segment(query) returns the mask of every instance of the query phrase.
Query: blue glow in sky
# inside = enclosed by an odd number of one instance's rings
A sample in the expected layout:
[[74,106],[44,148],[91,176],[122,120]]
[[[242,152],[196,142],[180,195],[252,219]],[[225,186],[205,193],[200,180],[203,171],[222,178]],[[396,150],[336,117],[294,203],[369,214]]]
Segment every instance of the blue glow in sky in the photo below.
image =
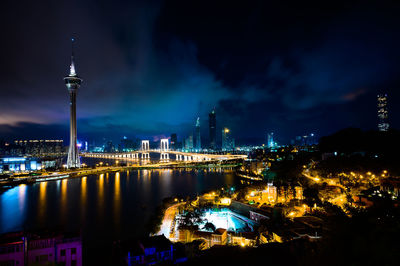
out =
[[[309,6],[304,3],[285,4],[280,2],[254,1],[239,4],[233,3],[194,1],[77,1],[61,1],[56,5],[44,5],[26,1],[5,4],[3,20],[5,41],[1,43],[4,58],[0,70],[2,85],[0,89],[0,137],[8,139],[23,137],[47,137],[68,139],[68,94],[62,79],[67,74],[71,50],[69,38],[73,35],[76,70],[83,81],[77,100],[78,134],[80,139],[120,139],[125,135],[129,137],[163,137],[177,132],[179,138],[192,133],[197,116],[201,120],[204,143],[208,140],[207,113],[216,108],[218,131],[225,126],[230,127],[238,143],[264,143],[267,132],[274,132],[278,142],[287,142],[296,136],[313,132],[318,136],[329,134],[346,127],[376,128],[376,93],[388,92],[389,110],[389,121],[392,127],[397,128],[400,120],[395,114],[400,112],[398,102],[400,47],[398,5],[371,1],[364,3],[332,1],[331,5],[316,2]],[[20,12],[20,5],[25,6],[29,12]],[[65,12],[67,7],[75,12]]]

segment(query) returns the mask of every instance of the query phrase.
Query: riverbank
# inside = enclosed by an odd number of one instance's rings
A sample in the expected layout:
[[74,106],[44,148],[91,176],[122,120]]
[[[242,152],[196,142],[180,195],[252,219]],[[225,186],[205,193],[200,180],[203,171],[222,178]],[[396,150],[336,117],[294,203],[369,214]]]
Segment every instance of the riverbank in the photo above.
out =
[[21,184],[32,184],[37,182],[58,180],[66,178],[71,178],[80,177],[88,175],[93,175],[101,174],[109,172],[116,172],[130,170],[141,170],[164,169],[188,169],[193,168],[197,169],[212,168],[231,168],[236,167],[241,165],[241,163],[227,164],[197,162],[185,163],[166,162],[162,163],[151,164],[141,165],[131,165],[109,166],[101,166],[94,168],[84,168],[69,170],[58,171],[49,173],[41,173],[40,175],[21,177],[20,175],[15,177],[12,176],[7,179],[0,181],[0,188],[5,188],[17,186]]

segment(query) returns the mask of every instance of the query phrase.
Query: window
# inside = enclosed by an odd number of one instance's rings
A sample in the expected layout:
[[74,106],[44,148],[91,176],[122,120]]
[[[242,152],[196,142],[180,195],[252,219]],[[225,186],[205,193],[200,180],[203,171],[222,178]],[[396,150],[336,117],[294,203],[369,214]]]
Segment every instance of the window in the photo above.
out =
[[76,248],[72,248],[71,250],[71,254],[76,254]]
[[65,256],[66,254],[66,250],[64,249],[62,249],[60,253],[61,256]]
[[43,262],[48,261],[48,255],[40,255],[40,262]]
[[71,266],[76,266],[77,265],[77,261],[76,260],[72,260],[71,262]]

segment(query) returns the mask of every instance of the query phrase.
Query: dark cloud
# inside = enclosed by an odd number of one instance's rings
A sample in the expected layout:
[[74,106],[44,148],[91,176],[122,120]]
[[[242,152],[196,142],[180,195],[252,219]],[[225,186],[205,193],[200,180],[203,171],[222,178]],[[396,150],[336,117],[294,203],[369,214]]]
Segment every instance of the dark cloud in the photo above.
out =
[[399,119],[395,115],[398,101],[400,45],[399,28],[399,3],[390,1],[317,1],[312,3],[281,1],[249,1],[245,2],[203,1],[125,1],[121,0],[53,1],[48,0],[38,3],[30,1],[5,2],[0,23],[4,26],[0,72],[2,83],[0,91],[0,136],[10,138],[25,135],[41,135],[67,136],[63,130],[68,126],[67,92],[62,80],[68,69],[70,48],[69,39],[73,34],[77,38],[76,57],[77,70],[84,80],[78,96],[78,127],[80,138],[118,138],[124,135],[141,137],[166,136],[175,131],[180,136],[191,134],[196,116],[201,116],[203,135],[207,136],[207,112],[216,107],[219,127],[229,126],[239,142],[262,142],[267,131],[274,131],[282,142],[300,134],[317,132],[321,135],[349,126],[376,128],[375,99],[377,92],[386,91],[389,95],[391,125],[398,127]]

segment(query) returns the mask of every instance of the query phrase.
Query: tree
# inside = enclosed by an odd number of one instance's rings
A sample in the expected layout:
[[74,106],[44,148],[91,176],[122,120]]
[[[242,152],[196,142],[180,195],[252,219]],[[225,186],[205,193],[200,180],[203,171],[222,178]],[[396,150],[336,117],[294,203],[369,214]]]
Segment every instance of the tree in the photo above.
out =
[[178,229],[183,229],[188,230],[193,232],[194,231],[198,230],[200,224],[202,224],[204,220],[202,217],[203,215],[203,211],[197,208],[190,211],[185,211],[178,219]]
[[316,188],[306,187],[303,192],[303,197],[304,195],[305,200],[304,200],[307,205],[311,207],[315,204],[320,204],[321,202],[321,200],[319,198],[319,193],[317,188]]
[[208,231],[215,232],[216,228],[215,225],[209,222],[208,222],[204,225],[203,229],[207,230]]

